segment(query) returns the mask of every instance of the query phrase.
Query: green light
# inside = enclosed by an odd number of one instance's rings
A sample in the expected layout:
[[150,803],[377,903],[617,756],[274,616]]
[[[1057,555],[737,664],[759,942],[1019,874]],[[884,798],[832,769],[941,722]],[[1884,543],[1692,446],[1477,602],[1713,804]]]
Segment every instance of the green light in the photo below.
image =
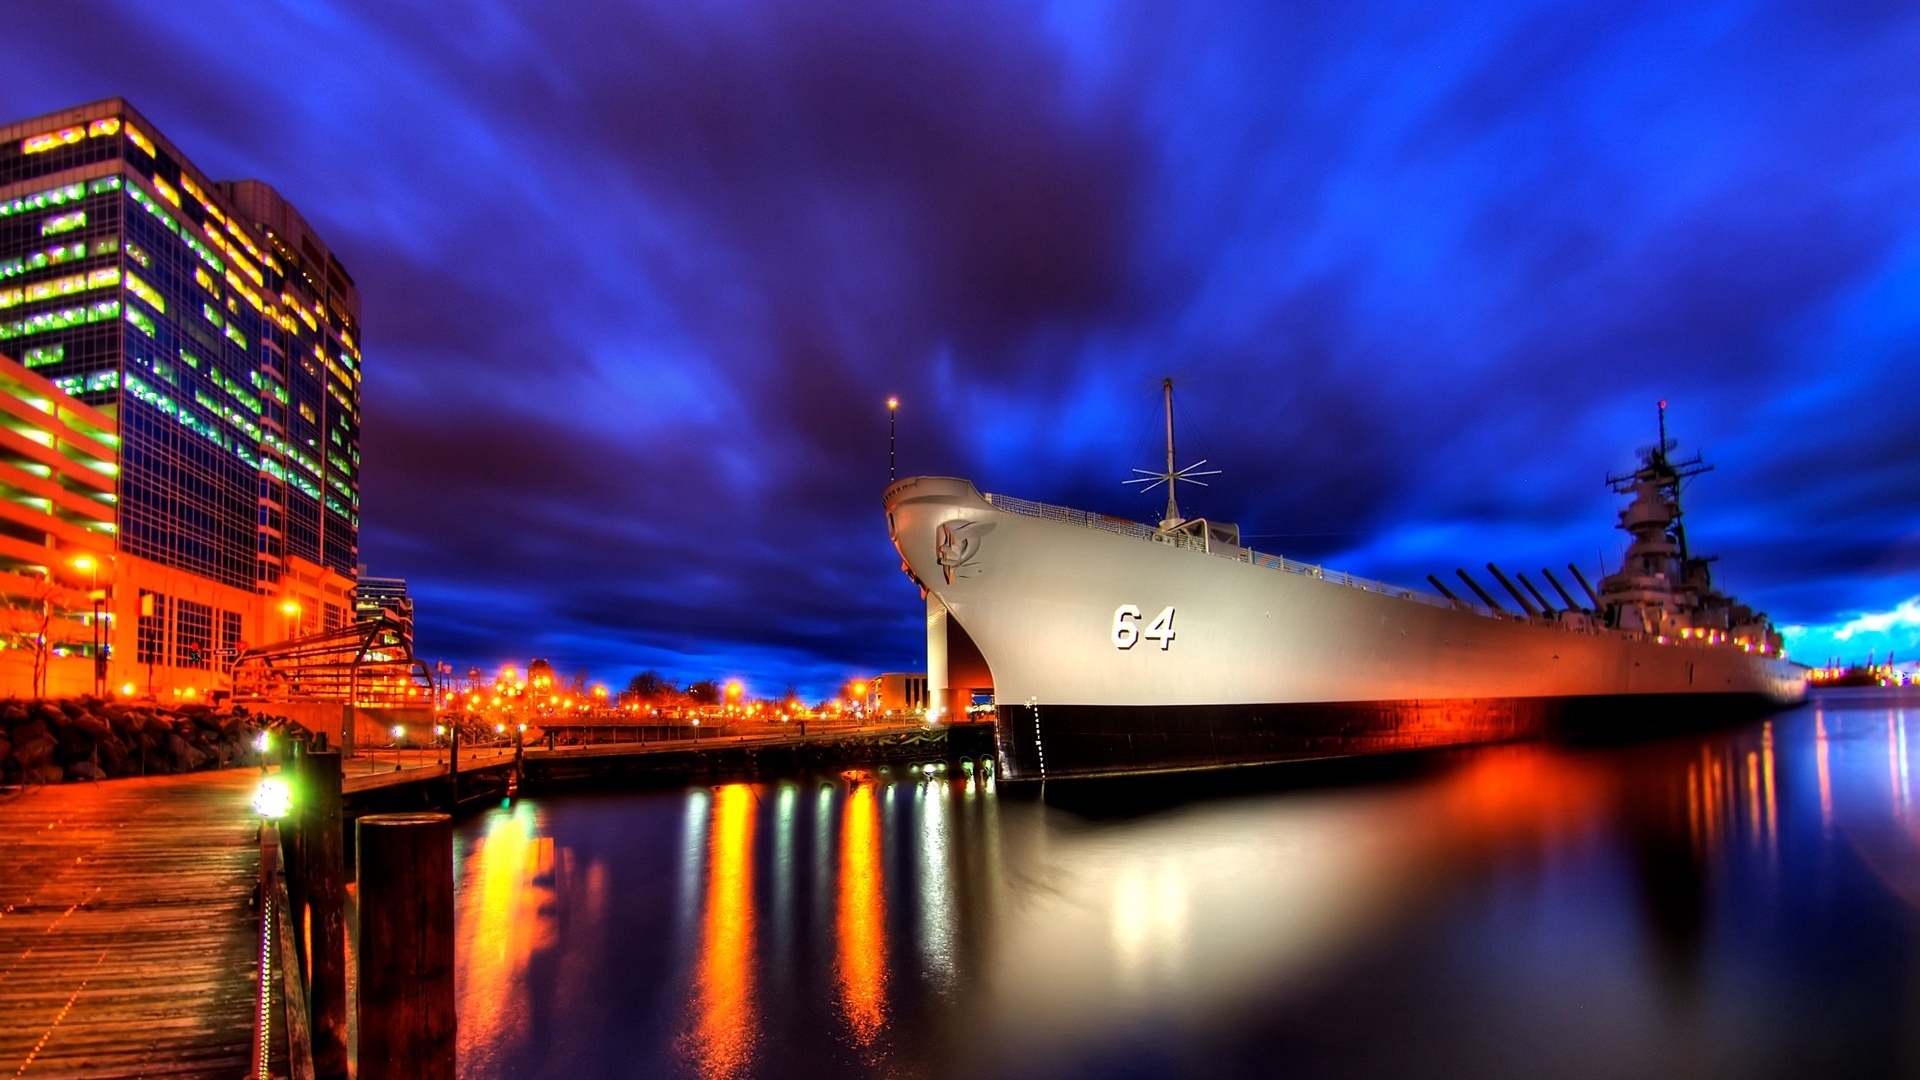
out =
[[262,818],[275,819],[284,818],[290,812],[292,804],[292,793],[286,782],[277,776],[269,776],[261,780],[253,800],[254,809]]

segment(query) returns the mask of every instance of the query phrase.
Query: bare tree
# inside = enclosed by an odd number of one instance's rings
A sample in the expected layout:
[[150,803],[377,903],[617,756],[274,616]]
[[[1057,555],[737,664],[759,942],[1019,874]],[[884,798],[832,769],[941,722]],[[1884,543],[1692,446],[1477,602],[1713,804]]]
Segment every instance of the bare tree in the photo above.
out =
[[9,648],[22,650],[30,655],[32,667],[32,695],[44,698],[49,664],[55,649],[85,643],[69,619],[71,607],[83,594],[48,578],[15,574],[6,576],[0,595],[0,642]]

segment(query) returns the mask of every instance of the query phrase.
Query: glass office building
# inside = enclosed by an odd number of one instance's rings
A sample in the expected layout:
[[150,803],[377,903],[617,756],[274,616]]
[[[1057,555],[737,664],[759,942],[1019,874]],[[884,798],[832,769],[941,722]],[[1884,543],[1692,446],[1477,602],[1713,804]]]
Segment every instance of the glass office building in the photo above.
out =
[[[351,618],[349,598],[357,557],[359,450],[359,299],[351,277],[297,211],[265,183],[210,180],[126,101],[114,99],[0,127],[0,351],[118,424],[117,551],[134,560],[266,598],[248,617],[253,626],[202,629],[198,600],[189,621],[168,607],[162,586],[145,584],[141,633],[171,643],[180,632],[227,651],[227,634],[259,641],[335,626]],[[164,643],[155,647],[169,659],[178,651]]]

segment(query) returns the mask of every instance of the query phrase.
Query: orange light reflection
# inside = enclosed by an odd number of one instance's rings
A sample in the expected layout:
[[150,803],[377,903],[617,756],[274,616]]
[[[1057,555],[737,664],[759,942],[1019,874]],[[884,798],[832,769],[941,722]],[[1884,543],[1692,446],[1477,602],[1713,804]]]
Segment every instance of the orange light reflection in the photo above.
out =
[[456,977],[461,1057],[468,1062],[484,1060],[490,1048],[505,1045],[524,1035],[529,1013],[526,1000],[526,971],[533,954],[553,946],[557,934],[552,916],[553,838],[538,835],[538,823],[531,805],[523,803],[490,816],[485,834],[477,840],[464,862],[462,886],[457,898],[456,921],[472,929],[463,932],[471,944],[463,951]]
[[849,795],[842,819],[837,931],[838,945],[838,973],[843,1009],[856,1043],[869,1046],[885,1024],[886,945],[879,812],[872,785],[856,783]]
[[709,845],[709,866],[701,951],[694,986],[695,1025],[691,1037],[693,1057],[702,1076],[718,1080],[743,1074],[750,1062],[758,1033],[754,986],[755,913],[753,899],[752,863],[755,796],[749,785],[735,784],[720,788],[715,795]]

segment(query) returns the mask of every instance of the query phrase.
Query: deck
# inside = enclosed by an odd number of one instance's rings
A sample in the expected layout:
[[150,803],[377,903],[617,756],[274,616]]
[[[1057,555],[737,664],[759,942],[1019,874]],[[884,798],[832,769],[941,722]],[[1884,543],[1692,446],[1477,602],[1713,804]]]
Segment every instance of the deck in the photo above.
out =
[[247,1072],[254,1016],[259,940],[252,899],[259,859],[251,797],[260,773],[239,770],[36,788],[0,795],[0,1078],[212,1077],[230,1080]]

